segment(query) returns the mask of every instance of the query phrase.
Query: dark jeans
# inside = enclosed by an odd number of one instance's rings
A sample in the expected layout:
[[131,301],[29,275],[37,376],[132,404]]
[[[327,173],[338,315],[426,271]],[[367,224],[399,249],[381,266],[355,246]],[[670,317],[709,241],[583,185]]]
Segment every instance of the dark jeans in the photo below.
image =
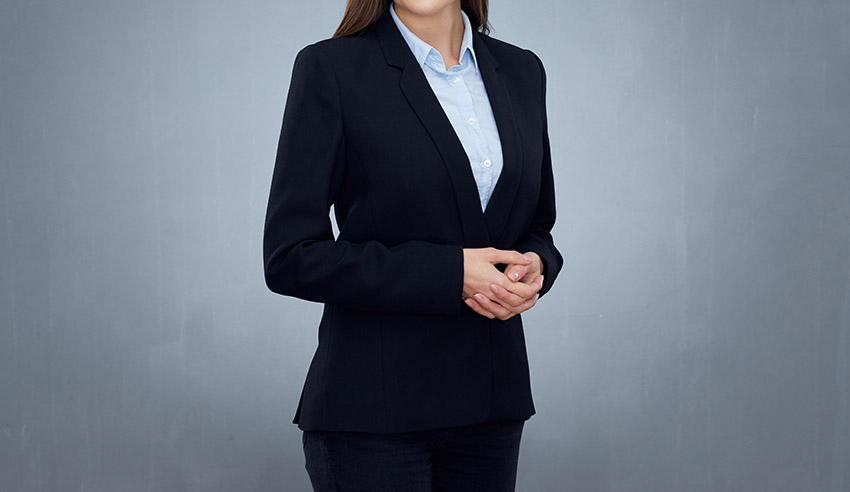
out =
[[315,492],[461,492],[511,492],[515,490],[517,462],[524,420],[510,422],[481,424],[404,433],[379,434],[355,432],[323,431],[303,431],[303,443],[307,470]]

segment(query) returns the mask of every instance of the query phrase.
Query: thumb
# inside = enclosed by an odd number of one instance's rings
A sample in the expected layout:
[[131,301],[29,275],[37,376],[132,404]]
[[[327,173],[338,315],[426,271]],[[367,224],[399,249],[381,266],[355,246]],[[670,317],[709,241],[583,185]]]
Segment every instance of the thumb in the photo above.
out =
[[512,281],[518,281],[520,277],[524,276],[525,273],[523,271],[524,269],[522,265],[510,264],[504,272],[504,274]]
[[510,250],[501,250],[495,249],[489,259],[491,263],[517,264],[524,265],[530,264],[533,260],[516,251]]

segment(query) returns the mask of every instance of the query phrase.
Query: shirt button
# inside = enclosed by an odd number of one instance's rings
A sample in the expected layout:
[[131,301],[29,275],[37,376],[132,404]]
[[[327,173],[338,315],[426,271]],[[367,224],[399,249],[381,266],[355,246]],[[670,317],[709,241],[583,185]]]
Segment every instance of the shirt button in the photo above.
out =
[[486,167],[490,167],[492,163],[491,160],[487,159],[483,161],[483,165]]
[[475,118],[470,117],[467,121],[467,122],[469,125],[473,125],[475,122]]
[[454,78],[453,76],[452,82],[454,83],[458,83],[459,81],[459,77],[455,76]]

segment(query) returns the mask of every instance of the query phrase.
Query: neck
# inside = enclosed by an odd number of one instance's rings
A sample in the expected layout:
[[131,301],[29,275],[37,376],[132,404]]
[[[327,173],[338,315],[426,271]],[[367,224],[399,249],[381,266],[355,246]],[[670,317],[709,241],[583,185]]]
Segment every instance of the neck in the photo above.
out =
[[447,68],[459,64],[460,48],[462,43],[464,30],[460,1],[451,4],[440,10],[423,15],[407,9],[394,2],[396,14],[409,30],[425,42],[434,47],[442,56]]

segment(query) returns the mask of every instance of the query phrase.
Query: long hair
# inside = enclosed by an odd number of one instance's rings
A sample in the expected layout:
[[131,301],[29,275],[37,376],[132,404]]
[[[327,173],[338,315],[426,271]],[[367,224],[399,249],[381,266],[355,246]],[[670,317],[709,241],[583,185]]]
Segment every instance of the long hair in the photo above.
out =
[[[391,0],[348,0],[343,18],[340,24],[333,35],[333,38],[357,33],[374,24],[390,5]],[[461,0],[461,8],[467,15],[473,28],[489,35],[490,29],[488,18],[488,0]]]

